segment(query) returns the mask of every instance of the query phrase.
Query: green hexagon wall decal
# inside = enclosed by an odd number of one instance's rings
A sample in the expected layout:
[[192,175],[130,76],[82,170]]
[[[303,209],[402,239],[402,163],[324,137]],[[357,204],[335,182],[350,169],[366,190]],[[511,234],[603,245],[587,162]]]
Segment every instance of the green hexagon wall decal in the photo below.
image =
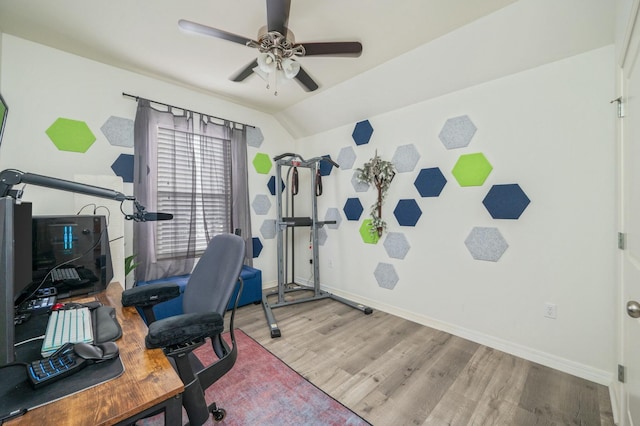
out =
[[452,170],[452,174],[453,174],[460,186],[479,186],[483,185],[486,179],[492,171],[493,167],[482,153],[475,153],[473,154],[469,154],[461,155]]
[[377,231],[372,231],[371,224],[372,226],[372,219],[365,219],[359,229],[359,232],[362,238],[363,242],[370,244],[376,244],[380,238]]
[[63,118],[58,118],[46,131],[46,133],[58,149],[64,151],[79,152],[83,153],[87,151],[91,145],[95,142],[96,138],[85,122],[81,121]]
[[263,153],[257,153],[253,160],[253,164],[256,171],[261,174],[268,174],[272,167],[272,163],[268,155]]

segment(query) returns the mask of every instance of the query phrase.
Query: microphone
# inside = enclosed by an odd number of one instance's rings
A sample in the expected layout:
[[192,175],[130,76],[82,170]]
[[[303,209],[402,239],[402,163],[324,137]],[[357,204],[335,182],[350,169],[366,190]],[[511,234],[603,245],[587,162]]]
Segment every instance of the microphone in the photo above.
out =
[[136,211],[130,215],[125,215],[125,219],[132,220],[136,222],[157,221],[166,220],[173,220],[173,215],[168,213],[152,212],[147,212],[144,206],[141,205],[138,201],[134,199],[133,201],[134,205]]
[[148,212],[144,212],[140,215],[140,219],[138,221],[144,222],[147,221],[154,221],[171,220],[173,219],[173,215],[169,213],[162,213],[160,212],[156,213]]

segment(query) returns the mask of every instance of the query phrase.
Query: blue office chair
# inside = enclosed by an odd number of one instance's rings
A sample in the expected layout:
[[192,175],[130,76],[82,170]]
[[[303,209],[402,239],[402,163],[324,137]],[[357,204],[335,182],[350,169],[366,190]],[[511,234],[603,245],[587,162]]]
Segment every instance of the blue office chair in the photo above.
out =
[[[152,308],[156,304],[180,295],[180,290],[178,284],[166,283],[136,287],[123,292],[122,301],[123,306],[134,306],[142,308],[148,324],[148,333],[145,341],[147,348],[161,348],[172,361],[185,387],[183,395],[183,405],[186,411],[191,425],[201,425],[207,421],[210,412],[216,421],[222,420],[226,414],[225,410],[213,403],[207,406],[203,392],[232,368],[237,358],[237,349],[234,331],[234,318],[243,283],[240,276],[245,254],[245,242],[240,236],[231,234],[220,234],[213,237],[193,271],[185,288],[183,298],[183,314],[156,321]],[[193,353],[194,349],[204,344],[206,337],[210,339],[214,351],[219,359],[205,368]],[[229,303],[237,284],[239,288],[230,317],[230,330],[231,348],[221,336],[224,329],[224,317]]]

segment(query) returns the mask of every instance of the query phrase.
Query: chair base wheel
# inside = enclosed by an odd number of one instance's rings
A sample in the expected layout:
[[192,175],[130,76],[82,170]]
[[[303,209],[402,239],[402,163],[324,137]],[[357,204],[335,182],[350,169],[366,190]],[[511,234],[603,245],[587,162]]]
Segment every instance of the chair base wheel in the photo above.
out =
[[211,411],[214,421],[219,422],[223,420],[226,416],[226,410],[225,410],[221,408],[217,408],[212,410]]

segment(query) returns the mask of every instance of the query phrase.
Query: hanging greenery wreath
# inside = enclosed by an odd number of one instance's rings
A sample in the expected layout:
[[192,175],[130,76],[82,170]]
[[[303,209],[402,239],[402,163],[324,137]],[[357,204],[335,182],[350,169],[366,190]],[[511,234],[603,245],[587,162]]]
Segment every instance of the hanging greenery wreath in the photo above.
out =
[[387,228],[387,224],[382,218],[382,206],[391,183],[395,175],[394,166],[392,162],[381,159],[376,150],[374,157],[364,164],[362,168],[356,168],[357,178],[360,182],[365,182],[375,186],[377,190],[377,199],[376,203],[372,205],[371,210],[372,223],[371,224],[371,233],[377,232],[380,237]]

